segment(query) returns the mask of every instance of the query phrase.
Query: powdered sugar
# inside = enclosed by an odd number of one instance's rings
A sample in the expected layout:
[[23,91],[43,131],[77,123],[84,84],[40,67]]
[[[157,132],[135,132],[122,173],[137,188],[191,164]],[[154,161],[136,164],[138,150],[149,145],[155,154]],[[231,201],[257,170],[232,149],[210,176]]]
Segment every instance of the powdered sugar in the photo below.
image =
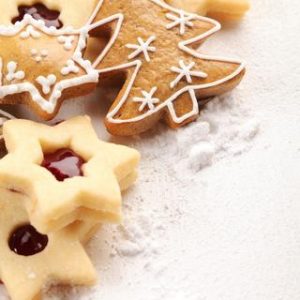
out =
[[[299,131],[299,46],[297,32],[299,1],[291,0],[288,5],[294,9],[286,9],[287,3],[283,1],[252,1],[253,9],[248,18],[240,25],[228,26],[218,35],[219,43],[213,42],[210,47],[216,47],[216,53],[228,52],[236,48],[234,55],[244,57],[248,62],[248,75],[240,87],[232,93],[211,102],[202,112],[198,121],[185,128],[174,131],[162,126],[140,137],[129,139],[114,138],[113,141],[137,147],[143,154],[138,184],[124,194],[124,222],[122,226],[107,226],[101,229],[88,245],[88,251],[99,272],[100,282],[93,288],[51,289],[47,295],[46,300],[118,300],[122,299],[139,300],[254,300],[279,299],[298,300],[300,294],[299,223],[299,168],[300,140]],[[92,98],[65,104],[59,118],[63,119],[84,111],[92,114],[99,133],[105,135],[99,121],[108,110],[103,107],[104,93],[97,94]],[[283,22],[279,17],[282,11],[288,14]]]
[[[216,162],[225,158],[243,154],[251,149],[254,139],[259,132],[260,121],[255,115],[250,106],[236,98],[232,95],[231,97],[217,98],[213,99],[205,108],[202,112],[199,120],[191,124],[176,131],[164,130],[163,128],[161,135],[149,136],[145,137],[152,140],[153,149],[147,145],[147,149],[144,149],[144,155],[151,157],[157,155],[156,159],[165,160],[177,173],[190,178],[191,173],[196,173],[202,169],[211,165]],[[158,152],[153,151],[154,147],[161,150]],[[142,147],[138,142],[137,147]]]
[[[177,285],[182,287],[181,298],[176,298],[169,283],[164,281],[171,276],[173,265],[181,265],[180,256],[185,257],[187,249],[181,235],[186,229],[182,227],[188,217],[197,221],[200,217],[190,206],[188,197],[193,198],[194,193],[199,193],[200,198],[199,187],[207,185],[207,181],[202,179],[202,170],[223,161],[248,152],[255,143],[255,138],[259,132],[260,120],[247,102],[240,100],[238,93],[233,93],[228,96],[213,99],[202,111],[198,121],[175,131],[167,128],[163,125],[151,132],[147,133],[142,136],[124,140],[114,139],[115,142],[126,142],[140,150],[143,158],[140,173],[139,183],[125,195],[124,212],[125,219],[122,225],[110,228],[104,227],[90,243],[89,249],[92,259],[98,268],[104,282],[95,289],[73,289],[71,293],[77,295],[78,299],[119,299],[119,293],[114,294],[109,287],[110,283],[121,285],[122,294],[129,298],[131,286],[138,287],[138,290],[148,289],[148,294],[142,297],[146,300],[171,299],[171,294],[174,299],[190,299],[195,295],[188,292],[181,283],[182,277],[174,278]],[[139,276],[146,278],[153,282],[159,278],[162,282],[163,287],[151,290],[139,281]],[[51,289],[50,295],[61,294],[61,289]],[[168,248],[171,243],[174,247],[173,252]],[[66,289],[66,295],[70,294],[70,290]],[[119,270],[122,264],[124,271]],[[139,296],[144,293],[136,292]],[[136,277],[135,272],[141,274]],[[131,275],[131,269],[135,270]],[[142,299],[137,296],[136,300]]]

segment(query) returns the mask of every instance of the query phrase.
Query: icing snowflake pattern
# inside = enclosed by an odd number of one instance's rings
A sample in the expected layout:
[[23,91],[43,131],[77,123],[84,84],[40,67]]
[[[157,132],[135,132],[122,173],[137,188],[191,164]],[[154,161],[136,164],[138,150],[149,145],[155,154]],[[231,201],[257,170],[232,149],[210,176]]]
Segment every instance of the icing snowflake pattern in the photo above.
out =
[[146,42],[144,42],[142,38],[138,37],[138,44],[127,44],[126,47],[130,49],[134,49],[135,51],[132,52],[128,57],[128,59],[132,59],[138,56],[142,53],[143,53],[145,58],[147,62],[150,62],[151,58],[150,60],[149,52],[154,52],[156,51],[156,47],[152,46],[150,46],[152,42],[154,42],[156,38],[155,36],[150,36]]
[[79,72],[79,66],[78,68],[73,60],[68,60],[65,67],[63,69],[62,67],[61,74],[64,75],[69,75],[71,73],[75,73],[75,74]]
[[51,74],[52,75],[46,76],[48,77],[40,76],[35,80],[42,86],[43,92],[45,94],[49,94],[51,90],[50,88],[55,84],[57,79],[55,75]]
[[[64,56],[64,60],[57,60],[57,70],[50,69],[49,74],[39,74],[33,78],[36,85],[36,78],[40,75],[46,78],[53,73],[57,78],[56,84],[50,87],[49,97],[41,97],[41,88],[25,80],[19,85],[9,85],[5,81],[0,88],[0,98],[17,93],[29,92],[33,100],[46,112],[53,113],[60,102],[58,101],[65,89],[89,83],[97,83],[102,77],[120,73],[125,74],[125,82],[121,91],[106,117],[106,125],[112,134],[121,128],[116,124],[123,125],[122,134],[134,134],[147,130],[161,117],[172,127],[177,127],[188,123],[195,119],[200,111],[196,100],[207,95],[217,95],[230,90],[239,83],[244,74],[245,68],[244,63],[236,59],[206,55],[196,51],[197,47],[210,36],[220,30],[221,26],[217,21],[179,10],[172,7],[160,0],[139,0],[140,6],[136,1],[114,0],[99,0],[94,12],[85,26],[77,30],[67,27],[62,29],[48,28],[39,21],[34,20],[31,16],[25,15],[24,19],[13,26],[0,26],[0,36],[20,38],[20,34],[28,29],[28,25],[32,26],[41,36],[45,34],[51,37],[66,50],[72,46],[71,50],[59,52]],[[111,30],[111,37],[104,49],[92,63],[83,58],[83,52],[87,45],[89,32],[104,25]],[[140,122],[147,118],[152,119],[143,126],[130,126],[134,122]],[[11,61],[12,58],[3,57],[3,61]],[[137,11],[135,17],[130,14],[133,10]],[[141,105],[132,106],[132,102],[140,103]],[[40,46],[33,46],[37,49],[45,49]],[[157,112],[157,118],[150,117]],[[145,20],[145,6],[147,10],[147,16]],[[49,52],[47,61],[53,54]],[[28,54],[32,47],[32,38]],[[133,34],[126,34],[130,29]],[[2,54],[0,42],[0,59]],[[232,81],[231,86],[225,83]],[[122,52],[119,45],[123,45]]]
[[157,87],[153,87],[150,92],[142,91],[143,98],[141,97],[134,97],[133,101],[136,102],[141,103],[139,110],[141,113],[146,107],[151,111],[153,111],[155,108],[155,104],[157,104],[161,101],[157,98],[153,97],[157,90]]
[[74,36],[70,35],[72,36],[60,36],[58,37],[58,41],[59,43],[64,45],[64,49],[67,50],[71,50],[73,46],[73,43],[75,39]]
[[25,74],[24,71],[17,71],[17,66],[18,66],[16,62],[12,61],[7,64],[7,68],[8,74],[6,75],[6,79],[11,82],[11,81],[16,80],[21,80],[25,78]]
[[181,35],[185,34],[186,28],[187,27],[193,27],[193,22],[191,21],[195,19],[195,16],[191,14],[188,14],[181,10],[180,10],[177,15],[171,13],[167,13],[166,16],[166,18],[174,22],[172,22],[166,25],[167,30],[168,29],[171,29],[175,27],[179,26],[179,32]]
[[193,71],[192,68],[196,65],[195,62],[192,62],[188,65],[185,64],[183,60],[180,60],[179,62],[179,66],[181,67],[172,67],[171,70],[173,72],[178,73],[178,75],[175,80],[170,83],[170,87],[172,88],[176,87],[179,82],[184,78],[185,78],[187,82],[191,84],[192,82],[192,76],[193,76],[205,79],[208,75],[205,73],[201,71]]
[[[129,135],[142,132],[150,128],[162,116],[171,127],[178,127],[194,120],[199,115],[199,108],[197,98],[201,99],[201,90],[208,91],[219,94],[231,89],[238,84],[238,80],[231,86],[225,85],[226,82],[242,77],[245,68],[243,63],[239,60],[205,55],[195,50],[203,41],[220,30],[220,24],[214,20],[173,8],[163,1],[157,0],[140,0],[140,6],[134,1],[121,1],[122,5],[115,5],[121,0],[103,0],[98,3],[98,11],[90,19],[91,24],[102,18],[107,18],[110,14],[119,15],[119,24],[110,28],[114,35],[117,46],[111,45],[103,60],[95,60],[93,66],[99,70],[99,77],[108,77],[119,72],[126,76],[124,85],[114,104],[106,117],[106,125],[111,133]],[[124,45],[133,52],[120,50],[119,45]],[[150,16],[146,18],[142,7],[147,7]],[[129,15],[132,10],[136,11],[135,18]],[[133,107],[132,102],[141,104]],[[153,114],[157,114],[157,118],[152,118]],[[186,40],[181,36],[187,35]],[[149,118],[149,122],[142,121]],[[135,122],[140,124],[132,126]],[[128,35],[129,30],[132,34]]]

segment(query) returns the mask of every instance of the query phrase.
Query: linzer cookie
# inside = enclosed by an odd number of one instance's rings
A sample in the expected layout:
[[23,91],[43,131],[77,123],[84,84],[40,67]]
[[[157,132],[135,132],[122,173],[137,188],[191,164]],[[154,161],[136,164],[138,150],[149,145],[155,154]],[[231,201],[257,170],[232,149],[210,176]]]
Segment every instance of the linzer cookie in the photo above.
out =
[[[206,39],[220,29],[220,24],[213,20],[172,8],[162,1],[157,0],[123,1],[118,0],[100,1],[96,13],[91,19],[91,25],[105,19],[110,20],[109,27],[105,29],[111,33],[111,48],[104,57],[104,52],[92,65],[99,70],[100,82],[103,78],[121,74],[125,77],[125,82],[121,91],[111,108],[106,119],[106,125],[111,134],[122,135],[131,135],[143,132],[154,126],[159,120],[163,119],[173,128],[179,127],[196,119],[199,113],[198,100],[205,99],[229,91],[239,83],[245,72],[244,64],[237,60],[206,55],[196,50]],[[101,31],[91,31],[91,36],[101,35]]]
[[31,225],[26,211],[24,207],[24,202],[31,201],[24,196],[8,190],[0,189],[0,275],[9,295],[12,300],[35,300],[40,299],[40,293],[45,284],[54,283],[54,284],[91,285],[95,283],[96,279],[96,273],[80,241],[77,229],[71,226],[57,232],[44,235]]
[[167,0],[167,2],[175,7],[199,14],[204,16],[207,15],[214,18],[226,21],[227,20],[237,20],[241,19],[248,10],[249,10],[250,6],[249,0]]
[[121,190],[129,187],[136,179],[136,169],[139,159],[138,152],[127,147],[103,142],[99,140],[88,117],[77,117],[59,124],[53,127],[25,120],[15,120],[7,121],[4,125],[3,132],[8,154],[0,162],[0,188],[13,190],[28,196],[30,200],[25,203],[32,225],[43,234],[60,229],[76,221],[96,222],[119,222],[121,218]]

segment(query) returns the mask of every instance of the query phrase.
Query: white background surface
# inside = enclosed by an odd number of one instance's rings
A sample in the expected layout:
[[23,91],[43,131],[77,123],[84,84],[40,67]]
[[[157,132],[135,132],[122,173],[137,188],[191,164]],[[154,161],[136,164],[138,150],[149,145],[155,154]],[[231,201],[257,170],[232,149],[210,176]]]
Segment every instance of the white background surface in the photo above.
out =
[[[300,300],[300,120],[300,65],[299,18],[300,2],[296,0],[281,1],[253,0],[252,10],[240,25],[227,26],[202,49],[209,53],[243,57],[248,63],[248,73],[240,87],[226,97],[225,101],[235,100],[240,110],[251,111],[251,118],[259,123],[259,132],[249,147],[241,151],[241,155],[224,155],[216,158],[212,166],[195,173],[187,166],[181,166],[179,173],[176,167],[180,163],[176,147],[176,133],[163,127],[137,140],[131,139],[113,140],[137,147],[143,155],[139,183],[124,195],[125,224],[119,228],[109,226],[101,230],[89,245],[88,249],[100,275],[99,285],[92,289],[56,289],[51,289],[46,299],[107,300],[255,300]],[[101,118],[105,110],[99,100],[99,95],[95,95],[89,100],[65,105],[59,119],[70,115],[69,108],[75,108],[76,112],[95,111],[94,122],[103,136]],[[223,124],[218,122],[221,133]]]

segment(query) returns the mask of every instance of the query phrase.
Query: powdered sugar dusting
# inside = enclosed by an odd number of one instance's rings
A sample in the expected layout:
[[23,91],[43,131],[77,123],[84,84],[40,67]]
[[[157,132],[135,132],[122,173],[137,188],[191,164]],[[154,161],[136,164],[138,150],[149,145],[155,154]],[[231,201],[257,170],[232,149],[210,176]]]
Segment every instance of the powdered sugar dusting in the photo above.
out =
[[[300,243],[299,202],[300,137],[299,132],[299,46],[297,35],[299,0],[290,0],[288,5],[294,9],[286,9],[287,3],[283,1],[253,1],[253,8],[246,20],[239,25],[227,25],[210,46],[217,53],[235,51],[234,55],[242,57],[248,62],[248,73],[242,85],[232,93],[211,102],[202,112],[198,121],[177,131],[167,129],[164,125],[141,137],[112,140],[138,148],[142,155],[139,183],[124,194],[124,223],[120,226],[104,226],[88,245],[88,251],[99,273],[99,282],[94,288],[57,288],[49,290],[45,300],[118,300],[122,299],[139,300],[252,300],[281,299],[298,300],[300,293],[300,272],[299,247]],[[85,99],[64,106],[59,118],[65,118],[88,110],[93,115],[94,123],[102,137],[106,135],[99,121],[107,112],[97,93],[90,102]],[[279,17],[282,12],[286,13],[285,22]]]
[[[251,149],[254,140],[259,132],[260,126],[259,119],[248,105],[232,95],[231,97],[222,97],[213,99],[203,110],[198,121],[191,124],[176,131],[166,130],[162,129],[163,134],[145,137],[152,140],[151,148],[148,143],[142,153],[148,158],[162,159],[174,169],[178,174],[185,175],[189,178],[193,174],[223,159],[243,154]],[[143,148],[143,144],[137,143],[137,148]],[[158,152],[153,150],[155,147],[161,150]]]
[[[122,290],[129,289],[133,286],[141,286],[149,290],[144,283],[139,282],[139,276],[130,273],[130,268],[137,270],[145,277],[152,281],[159,278],[166,289],[152,288],[144,299],[164,299],[164,294],[168,298],[173,288],[164,280],[175,264],[181,264],[180,257],[185,255],[186,248],[183,240],[177,239],[182,233],[185,218],[198,218],[191,209],[186,198],[192,192],[188,190],[190,181],[197,181],[199,186],[208,184],[204,181],[199,181],[198,176],[200,171],[228,158],[233,158],[250,150],[255,142],[255,138],[259,132],[259,121],[247,103],[241,101],[233,94],[228,97],[214,99],[202,112],[198,121],[176,131],[167,128],[163,125],[153,132],[132,139],[130,144],[140,150],[143,158],[140,173],[139,183],[125,195],[124,212],[125,218],[122,225],[102,228],[89,245],[89,252],[105,281],[112,281],[121,286]],[[118,295],[113,295],[104,282],[95,289],[73,289],[71,293],[75,293],[79,299],[100,299],[104,297],[118,299]],[[175,279],[177,286],[182,286],[181,299],[191,299],[187,289],[185,293],[181,281],[181,276]],[[170,253],[168,248],[176,239],[174,253]],[[51,289],[50,295],[57,295],[57,289]],[[162,188],[155,188],[163,183],[165,190],[162,194]],[[66,295],[71,292],[67,288]]]

